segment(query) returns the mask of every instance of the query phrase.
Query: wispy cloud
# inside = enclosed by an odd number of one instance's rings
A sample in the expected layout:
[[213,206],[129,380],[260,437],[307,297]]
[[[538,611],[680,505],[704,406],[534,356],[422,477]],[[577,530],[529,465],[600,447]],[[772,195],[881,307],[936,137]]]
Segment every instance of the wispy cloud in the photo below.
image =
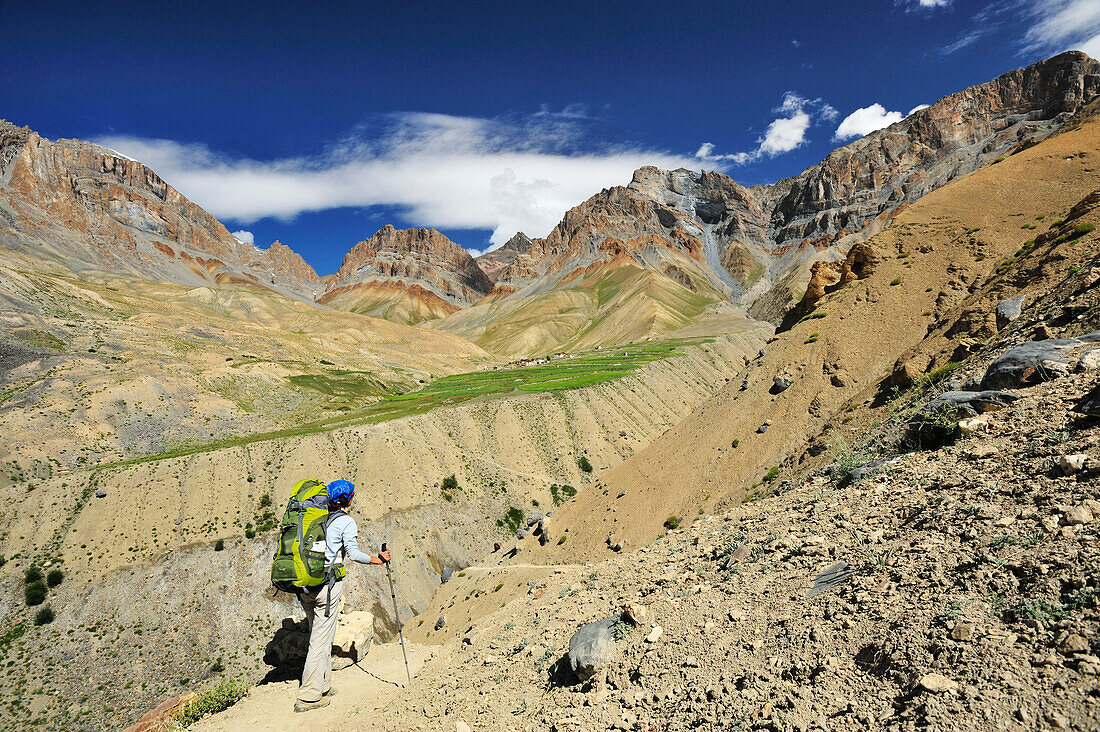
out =
[[954,0],[895,0],[895,5],[903,7],[909,12],[930,11],[941,8],[948,8],[952,6]]
[[1026,10],[1029,23],[1029,27],[1022,40],[1024,51],[1050,53],[1074,49],[1084,51],[1094,58],[1100,58],[1100,3],[1095,0],[1029,0]]
[[766,156],[772,157],[795,150],[805,143],[808,130],[818,120],[833,121],[838,115],[837,111],[822,99],[809,100],[792,91],[788,91],[774,111],[780,115],[769,124],[765,132],[757,141],[757,147],[751,151],[723,154],[716,154],[714,144],[705,141],[694,155],[698,159],[712,162],[742,165],[757,161]]
[[698,167],[698,160],[663,151],[595,142],[586,107],[573,106],[556,113],[546,109],[535,115],[488,119],[424,113],[394,114],[360,130],[319,154],[265,161],[229,156],[201,144],[123,136],[106,136],[95,141],[143,162],[188,197],[218,217],[245,225],[266,217],[289,220],[302,213],[345,207],[397,206],[405,211],[407,219],[423,226],[459,229],[492,229],[491,244],[500,245],[519,230],[536,237],[546,235],[566,211],[602,188],[629,182],[632,172],[643,165]]

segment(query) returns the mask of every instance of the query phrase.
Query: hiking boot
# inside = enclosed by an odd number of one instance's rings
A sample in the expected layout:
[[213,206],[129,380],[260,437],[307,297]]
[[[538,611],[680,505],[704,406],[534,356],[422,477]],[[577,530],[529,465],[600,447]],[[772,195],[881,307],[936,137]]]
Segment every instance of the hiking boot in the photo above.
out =
[[295,702],[294,708],[294,712],[305,712],[329,706],[331,702],[330,699],[324,698],[314,702],[308,702],[299,700]]

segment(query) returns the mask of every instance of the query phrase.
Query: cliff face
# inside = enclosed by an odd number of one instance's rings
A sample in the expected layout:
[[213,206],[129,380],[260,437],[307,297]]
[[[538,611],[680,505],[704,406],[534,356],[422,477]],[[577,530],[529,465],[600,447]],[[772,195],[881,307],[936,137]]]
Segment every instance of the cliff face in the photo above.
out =
[[812,262],[841,260],[854,243],[882,229],[900,208],[950,181],[1033,144],[1056,132],[1069,116],[1100,95],[1100,63],[1082,53],[1069,52],[949,96],[895,124],[835,150],[824,161],[791,178],[747,189],[721,173],[641,168],[627,188],[606,189],[571,211],[547,238],[533,240],[525,251],[512,254],[495,278],[499,287],[522,288],[542,279],[626,253],[645,267],[658,263],[682,273],[687,258],[715,286],[751,309],[756,316],[779,322],[804,289]]
[[89,269],[188,284],[243,283],[267,287],[312,299],[312,292],[321,288],[320,277],[298,255],[280,243],[265,251],[235,239],[219,221],[180,194],[146,166],[100,146],[77,140],[48,141],[30,130],[0,120],[0,244],[19,250],[41,249],[79,269]]
[[384,283],[402,283],[405,288],[418,287],[451,304],[461,307],[471,305],[492,290],[492,282],[467,251],[434,229],[413,229],[399,230],[387,224],[371,238],[357,243],[345,256],[341,266],[329,285],[330,291],[367,284]]

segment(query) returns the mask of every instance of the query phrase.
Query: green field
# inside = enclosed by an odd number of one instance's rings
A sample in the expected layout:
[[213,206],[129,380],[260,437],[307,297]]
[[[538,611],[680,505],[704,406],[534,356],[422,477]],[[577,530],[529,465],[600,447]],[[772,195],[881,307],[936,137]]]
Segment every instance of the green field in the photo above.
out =
[[[358,424],[371,424],[425,413],[437,408],[457,405],[475,399],[491,399],[527,393],[550,392],[587,387],[620,378],[650,363],[681,355],[683,347],[713,341],[703,338],[646,342],[579,353],[543,365],[471,372],[436,379],[421,389],[397,395],[389,395],[358,408],[344,406],[342,414],[285,429],[181,447],[170,451],[123,461],[116,466],[203,452],[267,440],[326,431]],[[315,390],[330,397],[347,398],[377,394],[378,383],[361,372],[334,371],[324,374],[289,377],[298,386]]]

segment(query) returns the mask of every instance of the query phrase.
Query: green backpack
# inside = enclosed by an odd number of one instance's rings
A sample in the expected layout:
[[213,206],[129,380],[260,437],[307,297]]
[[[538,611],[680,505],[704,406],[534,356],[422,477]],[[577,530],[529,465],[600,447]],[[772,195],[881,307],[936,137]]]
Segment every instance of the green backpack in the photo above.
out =
[[305,479],[296,483],[279,528],[278,543],[272,564],[271,573],[272,584],[279,590],[294,593],[300,592],[303,588],[319,586],[330,580],[342,579],[347,572],[341,563],[334,565],[332,573],[326,573],[325,560],[325,536],[329,522],[344,512],[339,510],[330,512],[330,500],[323,482],[313,479]]

